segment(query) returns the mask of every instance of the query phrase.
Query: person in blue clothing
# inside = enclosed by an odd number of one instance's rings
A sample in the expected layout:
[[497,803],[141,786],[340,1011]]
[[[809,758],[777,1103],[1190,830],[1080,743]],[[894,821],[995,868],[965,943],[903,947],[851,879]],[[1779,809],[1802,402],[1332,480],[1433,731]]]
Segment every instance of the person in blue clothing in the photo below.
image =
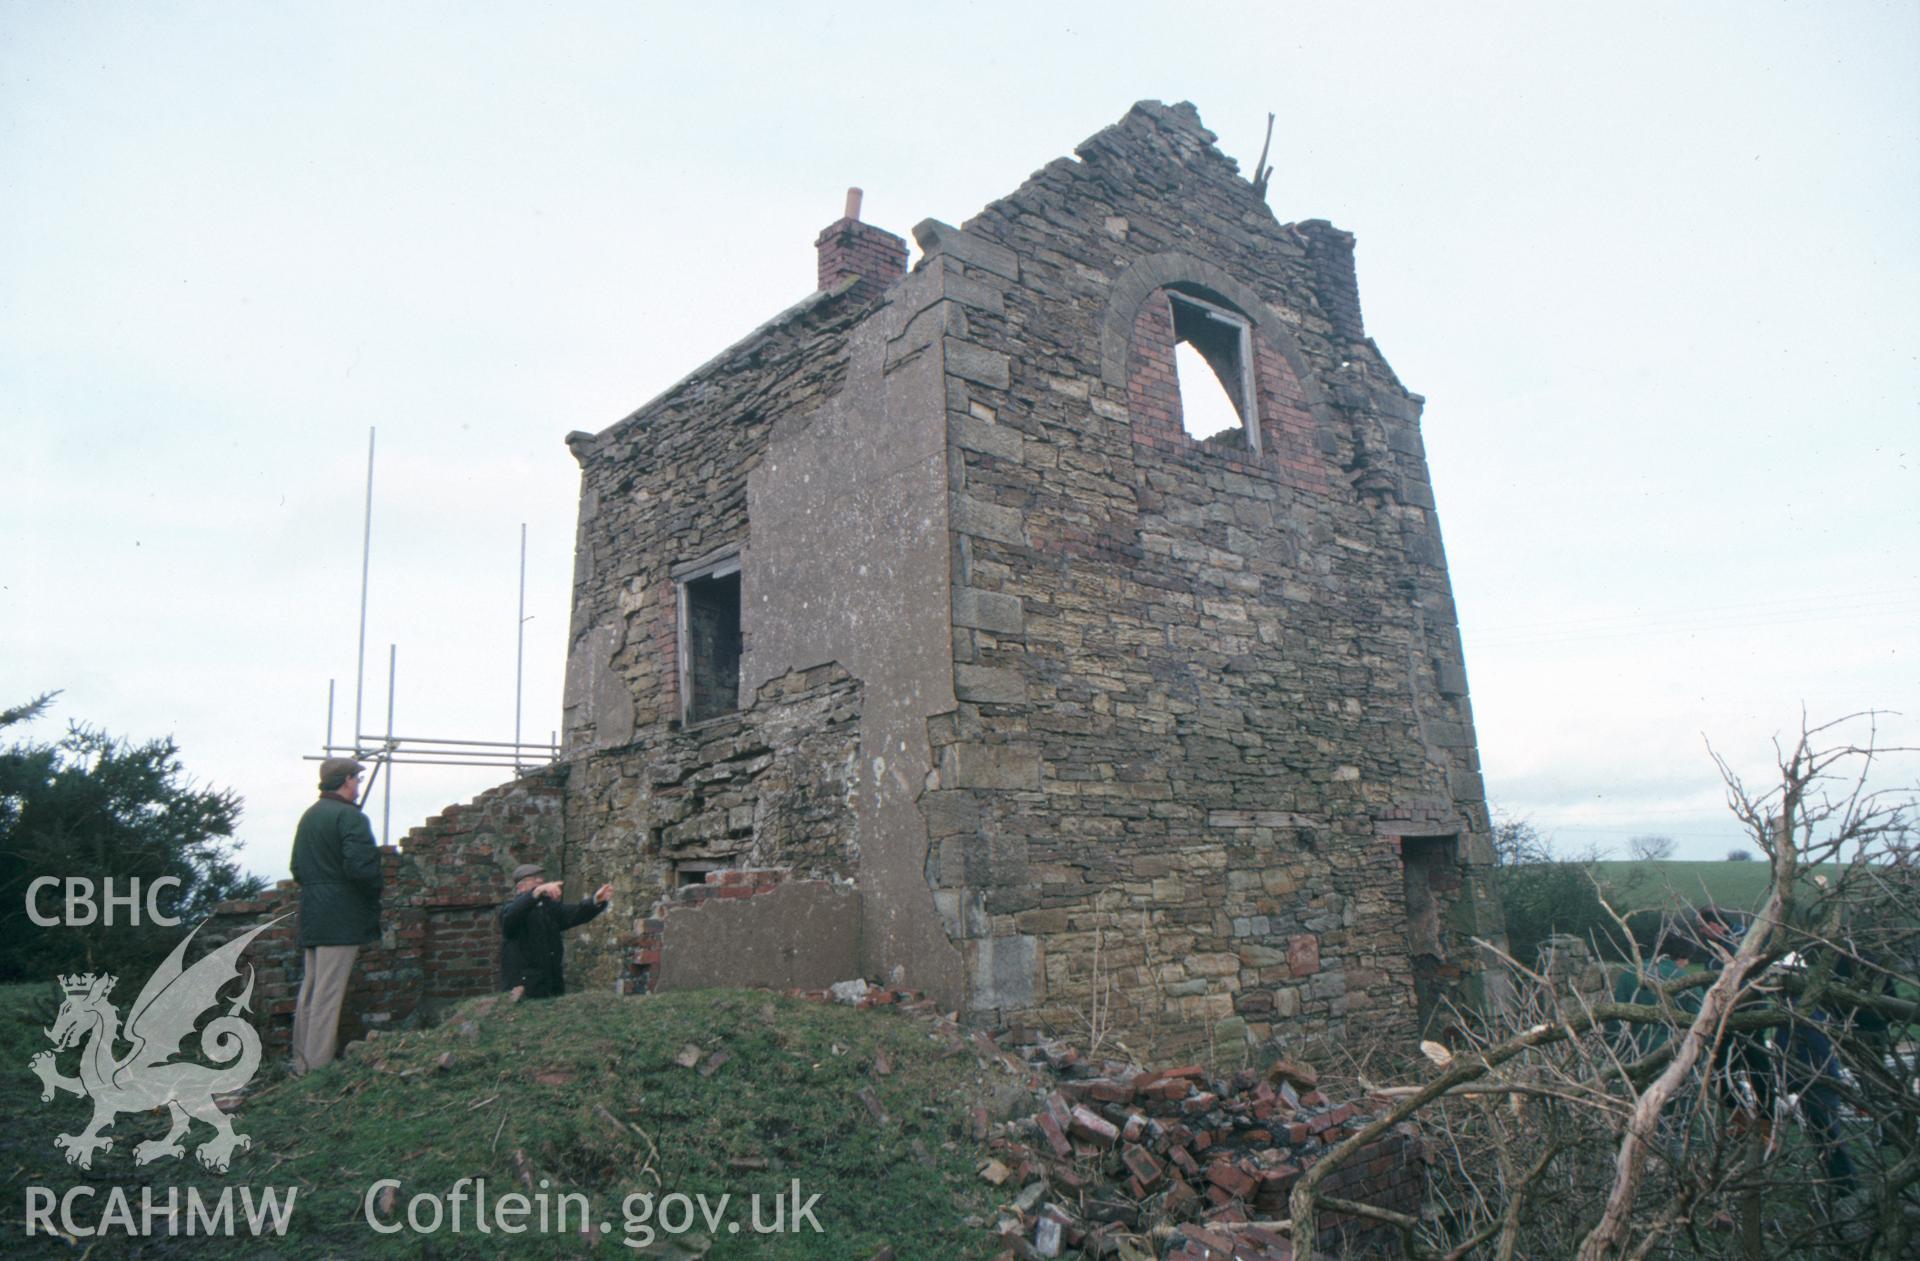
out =
[[[1725,1041],[1723,1072],[1726,1082],[1743,1075],[1752,1094],[1752,1107],[1763,1130],[1769,1129],[1775,1100],[1783,1094],[1794,1096],[1808,1134],[1820,1157],[1831,1189],[1843,1199],[1858,1190],[1856,1171],[1841,1125],[1840,1066],[1827,1030],[1829,1012],[1787,1000],[1795,1018],[1784,1030],[1730,1034]],[[1708,906],[1697,913],[1698,939],[1708,947],[1703,963],[1718,968],[1721,956],[1735,950],[1748,926],[1744,915]]]
[[1796,1018],[1784,1033],[1781,1070],[1785,1090],[1795,1097],[1809,1137],[1821,1158],[1831,1191],[1838,1197],[1849,1197],[1859,1188],[1854,1163],[1841,1129],[1840,1066],[1831,1040],[1826,1032],[1827,1012],[1796,1010]]
[[519,989],[525,999],[556,997],[565,993],[563,932],[594,919],[610,905],[613,886],[604,883],[592,896],[575,903],[563,903],[564,890],[560,881],[545,881],[543,867],[529,862],[514,869],[514,895],[501,907],[498,915],[502,936],[500,982],[501,991]]

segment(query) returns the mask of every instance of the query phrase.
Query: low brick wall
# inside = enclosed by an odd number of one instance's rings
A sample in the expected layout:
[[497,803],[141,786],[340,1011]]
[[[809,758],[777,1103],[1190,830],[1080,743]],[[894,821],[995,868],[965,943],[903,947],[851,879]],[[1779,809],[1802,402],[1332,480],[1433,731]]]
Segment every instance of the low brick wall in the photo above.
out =
[[[341,1016],[340,1037],[343,1044],[376,1029],[405,1026],[454,1001],[495,989],[500,941],[493,913],[508,894],[510,869],[523,862],[543,862],[556,871],[561,855],[564,768],[548,768],[487,790],[467,804],[450,807],[409,832],[400,845],[381,848],[384,880],[380,939],[360,952]],[[298,887],[289,878],[253,900],[222,903],[200,934],[208,945],[221,943],[263,922],[285,917],[256,939],[247,957],[255,971],[253,1015],[269,1054],[287,1052],[301,971],[297,931]]]

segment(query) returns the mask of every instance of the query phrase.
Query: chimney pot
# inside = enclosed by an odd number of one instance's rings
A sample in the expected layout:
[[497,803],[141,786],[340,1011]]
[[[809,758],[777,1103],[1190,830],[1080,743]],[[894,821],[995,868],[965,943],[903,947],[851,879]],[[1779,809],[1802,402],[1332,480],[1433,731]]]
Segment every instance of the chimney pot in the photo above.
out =
[[858,222],[860,217],[863,193],[859,187],[848,187],[843,218]]

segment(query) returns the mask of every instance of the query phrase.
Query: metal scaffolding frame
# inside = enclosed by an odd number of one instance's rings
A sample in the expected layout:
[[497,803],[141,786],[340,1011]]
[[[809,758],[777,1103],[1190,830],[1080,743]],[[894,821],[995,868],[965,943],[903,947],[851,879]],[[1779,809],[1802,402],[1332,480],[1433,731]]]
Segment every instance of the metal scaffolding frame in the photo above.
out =
[[[370,427],[363,525],[362,577],[357,640],[353,735],[352,743],[336,743],[334,732],[336,681],[329,678],[324,742],[320,753],[307,755],[304,760],[319,761],[339,755],[373,763],[373,772],[362,798],[379,782],[381,768],[408,765],[496,767],[520,774],[558,761],[561,752],[555,731],[545,743],[522,740],[524,625],[530,618],[525,614],[526,524],[520,525],[513,740],[499,741],[397,735],[394,729],[398,646],[390,643],[386,732],[363,732],[366,628],[371,548],[372,502],[376,430]],[[389,770],[384,783],[382,838],[391,835],[391,798],[393,775]]]
[[363,735],[360,745],[328,745],[325,755],[311,755],[307,760],[321,760],[322,756],[362,756],[384,763],[399,765],[440,765],[493,766],[522,771],[539,768],[558,759],[559,748],[556,742],[481,741],[390,735],[373,733]]

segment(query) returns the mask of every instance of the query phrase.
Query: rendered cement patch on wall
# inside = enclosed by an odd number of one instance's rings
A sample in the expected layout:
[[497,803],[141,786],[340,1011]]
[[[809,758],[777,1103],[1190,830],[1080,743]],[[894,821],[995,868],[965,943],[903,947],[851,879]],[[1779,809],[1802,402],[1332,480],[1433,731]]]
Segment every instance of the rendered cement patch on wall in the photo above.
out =
[[783,990],[817,990],[860,975],[860,897],[850,883],[798,880],[755,888],[749,871],[723,874],[749,876],[749,882],[716,884],[706,891],[715,895],[696,902],[677,902],[661,914],[658,935],[660,963],[651,988],[658,990],[753,986]]

